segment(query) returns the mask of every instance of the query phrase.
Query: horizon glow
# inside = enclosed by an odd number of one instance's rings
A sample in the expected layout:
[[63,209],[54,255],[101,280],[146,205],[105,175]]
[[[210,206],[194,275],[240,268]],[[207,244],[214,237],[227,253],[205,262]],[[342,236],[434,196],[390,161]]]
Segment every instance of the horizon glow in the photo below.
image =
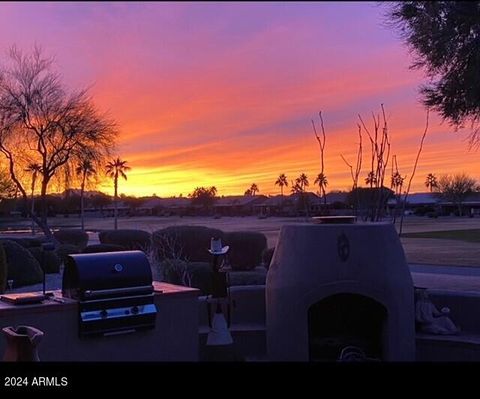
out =
[[[0,63],[11,44],[15,44],[26,51],[38,43],[47,55],[55,55],[56,65],[68,87],[76,89],[88,86],[96,105],[117,121],[120,131],[117,153],[132,168],[126,181],[119,181],[119,192],[129,195],[185,196],[198,186],[216,186],[220,195],[242,194],[254,182],[260,187],[260,194],[279,194],[281,189],[273,184],[280,173],[285,173],[290,181],[305,172],[310,179],[309,191],[316,191],[313,182],[319,171],[319,152],[311,124],[312,118],[318,124],[318,112],[322,111],[326,130],[325,171],[329,184],[326,190],[349,190],[352,185],[349,170],[339,155],[354,163],[356,155],[358,113],[371,128],[371,114],[381,112],[380,103],[385,105],[392,144],[391,155],[397,155],[400,173],[409,179],[425,125],[425,111],[418,100],[418,87],[426,79],[421,71],[408,70],[412,59],[397,33],[384,26],[383,6],[371,2],[265,3],[133,3],[126,2],[104,3],[18,3],[0,3]],[[424,183],[426,175],[465,172],[480,180],[480,170],[477,151],[469,150],[465,139],[469,131],[455,132],[432,111],[430,115],[430,126],[411,191],[427,191]],[[364,136],[364,164],[361,180],[366,177],[370,153]],[[106,179],[97,189],[111,193],[114,185]],[[385,184],[389,185],[390,166]]]

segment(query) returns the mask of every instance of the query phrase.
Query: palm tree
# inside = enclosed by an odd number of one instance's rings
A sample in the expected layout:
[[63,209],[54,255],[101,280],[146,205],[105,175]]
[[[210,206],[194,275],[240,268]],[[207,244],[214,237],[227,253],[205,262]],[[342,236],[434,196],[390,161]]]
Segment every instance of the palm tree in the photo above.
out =
[[314,182],[314,184],[318,184],[320,191],[321,194],[324,200],[324,204],[326,204],[326,193],[325,191],[328,184],[328,181],[325,174],[323,173],[319,173]]
[[434,191],[433,190],[433,188],[437,188],[438,186],[438,184],[436,176],[433,174],[431,173],[427,175],[425,183],[425,186],[430,189],[430,192]]
[[283,198],[283,188],[284,186],[288,187],[288,183],[286,175],[282,173],[282,175],[281,173],[274,184],[280,186],[281,190],[281,195]]
[[308,208],[307,199],[305,195],[305,190],[308,185],[309,187],[309,183],[307,175],[303,173],[296,179],[295,184],[296,187],[297,185],[296,191],[299,193],[305,209],[305,213],[308,218],[309,213]]
[[32,226],[31,224],[32,235],[36,234],[35,233],[35,223],[33,218],[34,214],[34,194],[36,181],[38,173],[41,172],[41,165],[33,162],[29,164],[25,170],[27,172],[31,172],[32,174],[31,189],[31,208]]
[[394,191],[396,195],[400,195],[402,190],[403,185],[405,178],[406,177],[402,177],[398,171],[394,173],[391,178],[391,187]]
[[307,175],[304,173],[303,173],[296,179],[296,183],[298,183],[302,189],[302,191],[305,191],[305,189],[308,185],[309,187],[309,183]]
[[371,171],[370,173],[369,171],[367,178],[366,177],[365,182],[368,186],[369,184],[371,189],[377,182],[377,181],[376,177],[373,171]]
[[83,159],[77,166],[75,170],[76,174],[81,177],[81,189],[80,193],[81,215],[81,230],[83,231],[85,230],[84,215],[84,196],[85,186],[88,181],[89,177],[90,177],[96,173],[96,172],[90,159]]
[[250,188],[251,189],[249,189],[252,196],[255,196],[256,192],[260,191],[259,190],[258,186],[254,183],[253,183]]
[[118,157],[116,159],[107,163],[106,168],[106,174],[114,180],[114,229],[117,230],[118,228],[118,220],[117,222],[118,214],[118,180],[119,176],[120,176],[127,180],[127,176],[125,172],[129,171],[131,168],[126,165],[127,161],[123,161]]

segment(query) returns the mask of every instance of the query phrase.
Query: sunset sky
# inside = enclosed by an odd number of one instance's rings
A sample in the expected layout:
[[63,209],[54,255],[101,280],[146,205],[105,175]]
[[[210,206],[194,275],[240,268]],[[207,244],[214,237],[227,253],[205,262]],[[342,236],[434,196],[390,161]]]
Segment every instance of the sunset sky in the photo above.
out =
[[[327,136],[325,159],[328,190],[348,190],[352,184],[349,171],[339,154],[354,162],[357,145],[358,113],[371,125],[371,112],[380,113],[380,103],[385,105],[392,141],[392,154],[396,154],[401,174],[409,178],[425,123],[425,111],[419,103],[418,86],[424,79],[422,72],[408,70],[412,59],[396,33],[385,26],[384,9],[379,3],[357,2],[259,3],[0,3],[0,49],[2,58],[13,43],[28,51],[36,43],[56,59],[56,66],[71,89],[89,86],[97,106],[116,120],[119,127],[118,155],[132,166],[127,182],[120,182],[120,192],[135,195],[187,195],[197,186],[217,186],[219,195],[242,194],[253,182],[259,186],[260,194],[280,193],[274,182],[281,172],[292,180],[304,171],[312,183],[319,171],[319,154],[310,119],[318,121],[318,111],[322,110]],[[456,133],[432,113],[428,135],[413,184],[413,191],[425,191],[424,181],[427,174],[466,172],[480,180],[479,152],[467,150],[466,133]],[[100,189],[112,192],[112,182],[106,182]],[[364,166],[362,181],[369,172]]]

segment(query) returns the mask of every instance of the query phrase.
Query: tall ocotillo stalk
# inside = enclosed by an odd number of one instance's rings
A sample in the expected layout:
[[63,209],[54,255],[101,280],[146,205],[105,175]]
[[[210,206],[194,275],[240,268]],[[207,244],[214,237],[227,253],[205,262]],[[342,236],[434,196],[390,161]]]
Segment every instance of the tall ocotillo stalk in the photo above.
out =
[[353,170],[353,166],[346,160],[342,154],[340,155],[343,160],[349,168],[352,179],[353,184],[352,185],[352,192],[355,192],[356,203],[354,207],[354,213],[356,217],[357,215],[359,204],[359,194],[357,189],[358,187],[358,181],[361,170],[362,164],[362,154],[363,150],[362,143],[362,139],[361,126],[357,123],[358,129],[359,139],[355,169],[355,173]]
[[317,130],[313,119],[311,120],[315,136],[317,141],[319,145],[320,155],[320,172],[314,182],[318,182],[321,194],[324,200],[324,204],[326,205],[326,187],[328,183],[326,176],[324,172],[324,155],[326,140],[326,136],[324,126],[323,119],[321,111],[319,111],[320,126],[322,134],[320,137]]
[[383,127],[380,133],[380,116],[373,115],[374,127],[374,135],[369,131],[360,115],[358,115],[362,126],[367,134],[371,144],[371,169],[365,181],[369,184],[371,189],[376,188],[372,194],[372,198],[369,217],[371,221],[379,221],[381,218],[385,199],[384,196],[384,184],[385,174],[388,164],[390,149],[390,145],[388,127],[383,104],[381,104],[383,120]]
[[399,236],[401,236],[403,227],[403,223],[405,211],[405,207],[410,190],[412,181],[414,177],[418,163],[421,152],[423,148],[424,140],[425,140],[429,125],[429,108],[427,108],[426,117],[426,122],[424,131],[421,139],[419,148],[414,165],[412,173],[410,177],[406,192],[405,193],[402,206],[402,212],[400,222],[399,232]]

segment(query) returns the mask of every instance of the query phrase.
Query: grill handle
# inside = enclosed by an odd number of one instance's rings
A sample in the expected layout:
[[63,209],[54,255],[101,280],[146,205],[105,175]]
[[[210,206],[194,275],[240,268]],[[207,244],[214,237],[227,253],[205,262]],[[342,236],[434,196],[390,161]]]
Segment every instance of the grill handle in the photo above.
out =
[[103,333],[103,335],[104,337],[120,335],[135,333],[136,331],[136,329],[126,329],[128,330],[123,330],[112,332]]
[[149,294],[153,293],[154,289],[152,285],[146,286],[128,287],[111,289],[99,290],[86,290],[84,293],[84,297],[90,299],[106,297],[113,296],[117,296],[120,294]]

